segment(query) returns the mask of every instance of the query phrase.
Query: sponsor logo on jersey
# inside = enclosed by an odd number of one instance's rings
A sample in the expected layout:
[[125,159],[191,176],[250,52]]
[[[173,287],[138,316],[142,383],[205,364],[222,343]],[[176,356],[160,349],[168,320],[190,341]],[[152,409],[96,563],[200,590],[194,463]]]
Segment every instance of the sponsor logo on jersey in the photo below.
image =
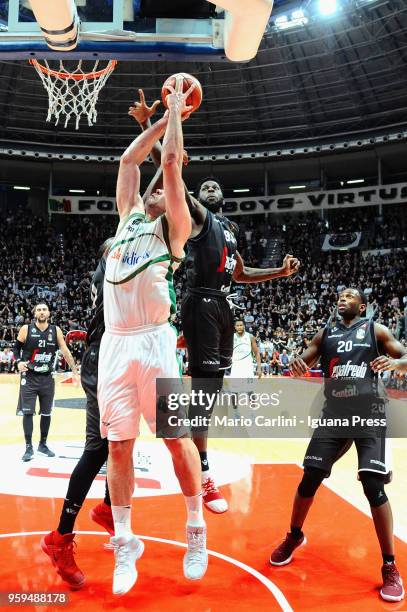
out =
[[359,328],[356,333],[356,337],[358,340],[362,340],[364,339],[366,335],[366,330],[364,325],[363,327]]
[[332,396],[336,398],[346,398],[355,397],[359,395],[357,388],[355,385],[348,385],[343,389],[339,391],[332,390]]
[[327,337],[329,338],[338,338],[343,337],[344,334],[343,333],[341,334],[332,334]]
[[111,257],[111,259],[118,260],[121,258],[121,249],[119,248],[116,250],[111,254],[109,254],[109,257]]
[[140,263],[146,260],[150,257],[150,252],[148,251],[143,252],[145,253],[140,254],[135,251],[132,251],[132,252],[125,254],[122,259],[123,263],[124,263],[130,266],[138,265]]
[[367,370],[367,363],[363,362],[359,364],[353,364],[350,360],[345,364],[340,364],[332,366],[332,371],[331,376],[334,378],[365,378]]
[[218,360],[204,360],[203,363],[203,365],[219,365],[220,361]]
[[52,358],[52,354],[46,353],[36,353],[33,358],[32,361],[32,362],[37,363],[48,363],[50,362]]

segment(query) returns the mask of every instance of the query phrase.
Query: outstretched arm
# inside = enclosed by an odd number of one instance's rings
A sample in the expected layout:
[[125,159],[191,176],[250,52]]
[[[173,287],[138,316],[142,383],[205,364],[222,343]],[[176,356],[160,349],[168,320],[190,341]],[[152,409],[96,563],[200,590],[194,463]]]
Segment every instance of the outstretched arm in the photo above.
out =
[[[160,103],[160,100],[155,100],[151,106],[148,106],[145,100],[144,91],[141,89],[138,90],[140,101],[135,101],[134,106],[130,106],[128,114],[136,120],[140,126],[143,132],[151,127],[151,118],[155,113]],[[161,158],[162,148],[160,140],[157,140],[151,150],[151,156],[154,164],[158,169],[161,164]]]
[[299,270],[300,264],[299,260],[290,255],[286,255],[283,261],[283,265],[278,268],[252,268],[245,266],[243,259],[237,251],[236,253],[237,264],[233,276],[234,281],[244,283],[254,283],[266,281],[281,277],[287,277],[293,275]]
[[390,371],[395,370],[401,372],[407,372],[407,352],[404,346],[399,341],[395,339],[388,328],[375,322],[375,331],[379,349],[387,355],[381,355],[371,362],[370,365],[375,372]]
[[[150,106],[147,105],[143,90],[139,88],[139,101],[135,101],[134,106],[130,106],[128,114],[136,120],[143,132],[151,127],[151,119],[160,103],[158,99]],[[151,151],[151,155],[153,162],[157,169],[155,175],[151,180],[143,196],[144,201],[156,190],[163,187],[163,171],[161,165],[162,147],[159,139],[154,145]],[[185,196],[192,220],[192,236],[196,235],[200,230],[205,219],[206,213],[205,209],[190,195],[184,182]],[[187,152],[183,150],[183,164],[185,167],[188,163],[188,157]],[[185,120],[189,117],[189,113],[183,114],[182,119]]]
[[186,106],[186,101],[193,88],[182,94],[183,77],[177,79],[175,91],[167,96],[167,100],[169,119],[163,143],[162,160],[165,199],[166,203],[166,217],[168,222],[170,243],[173,255],[177,257],[182,257],[184,245],[190,235],[192,226],[190,214],[185,197],[185,191],[182,176],[182,155],[183,149],[182,114],[188,111],[190,107]]
[[168,117],[165,116],[144,132],[137,137],[129,146],[123,154],[121,158],[116,190],[117,205],[119,214],[121,220],[127,216],[134,207],[140,212],[144,214],[144,206],[139,193],[140,185],[140,171],[139,167],[149,154],[153,146],[163,135],[167,126],[168,121]]

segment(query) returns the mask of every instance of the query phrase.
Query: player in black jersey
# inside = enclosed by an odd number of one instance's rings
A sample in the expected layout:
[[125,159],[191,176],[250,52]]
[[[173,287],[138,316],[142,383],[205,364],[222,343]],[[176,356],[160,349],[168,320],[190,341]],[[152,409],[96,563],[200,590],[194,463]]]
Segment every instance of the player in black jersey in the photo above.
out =
[[[113,241],[112,237],[103,243],[99,251],[100,260],[92,278],[90,296],[92,307],[94,314],[86,335],[87,348],[83,356],[81,367],[81,382],[86,394],[86,439],[84,451],[71,476],[57,529],[44,536],[41,541],[41,546],[45,553],[49,555],[61,578],[74,588],[79,588],[85,583],[85,576],[75,562],[73,555],[74,534],[73,530],[77,516],[92,484],[108,457],[108,439],[102,439],[100,433],[100,415],[97,397],[98,361],[100,342],[105,329],[103,311],[103,287],[106,265],[105,256]],[[106,489],[104,501],[91,510],[90,517],[110,534],[114,536],[114,529],[110,497],[106,479]],[[85,332],[68,332],[67,341],[83,338]]]
[[[187,277],[187,291],[182,301],[181,309],[182,325],[187,348],[193,389],[198,392],[204,387],[205,394],[213,394],[221,389],[225,370],[229,368],[232,362],[234,325],[232,311],[227,299],[232,281],[244,283],[255,283],[292,275],[299,270],[299,261],[291,255],[286,256],[280,268],[259,269],[246,267],[237,250],[238,226],[222,215],[223,194],[220,184],[212,178],[202,180],[196,191],[198,198],[193,198],[185,186],[185,195],[190,211],[192,223],[192,231],[187,244],[187,254],[185,262]],[[201,457],[203,501],[206,507],[216,513],[224,513],[228,508],[227,503],[216,486],[210,472],[207,456],[207,430],[199,427],[193,430],[193,438]],[[150,120],[158,105],[158,100],[149,108],[145,103],[143,91],[139,90],[141,100],[129,109],[129,114],[135,118],[144,131],[151,125]],[[161,149],[159,141],[151,152],[153,160],[158,169],[144,196],[145,201],[152,199],[161,185],[162,175],[160,168]],[[210,415],[205,406],[199,406],[200,414]],[[190,417],[195,417],[191,410]]]
[[19,399],[17,414],[23,416],[23,428],[25,437],[26,447],[22,460],[27,461],[31,460],[34,453],[32,444],[33,418],[37,397],[39,398],[40,408],[40,442],[38,448],[38,452],[49,457],[56,456],[48,447],[46,443],[49,430],[54,399],[55,383],[52,375],[57,351],[60,350],[71,369],[75,380],[79,380],[75,362],[65,342],[61,329],[57,326],[49,323],[50,313],[48,305],[42,302],[33,307],[34,323],[21,326],[13,350],[18,370],[21,375]]
[[333,464],[355,443],[358,455],[358,476],[370,505],[375,528],[383,556],[383,584],[380,594],[386,601],[400,601],[404,596],[402,581],[394,562],[394,549],[392,515],[390,504],[384,490],[384,484],[389,480],[390,470],[387,462],[385,433],[370,421],[364,421],[359,428],[354,428],[354,436],[349,439],[347,431],[343,434],[340,427],[331,427],[332,419],[339,415],[355,417],[355,422],[362,418],[382,415],[385,398],[381,391],[377,373],[386,370],[407,371],[407,352],[386,327],[363,317],[367,302],[362,291],[349,287],[340,293],[337,308],[342,321],[330,323],[317,333],[306,350],[290,362],[290,369],[294,376],[303,376],[310,366],[320,359],[323,372],[325,401],[321,421],[322,425],[314,433],[307,449],[304,461],[304,473],[296,494],[291,519],[291,530],[285,539],[271,554],[270,564],[280,566],[289,563],[296,548],[306,542],[302,527],[318,488],[324,479],[329,477]]

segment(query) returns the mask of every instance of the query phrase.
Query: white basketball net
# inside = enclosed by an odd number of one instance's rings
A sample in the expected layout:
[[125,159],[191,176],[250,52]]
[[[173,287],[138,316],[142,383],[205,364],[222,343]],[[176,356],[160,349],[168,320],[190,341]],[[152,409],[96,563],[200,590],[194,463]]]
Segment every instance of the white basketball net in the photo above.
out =
[[69,72],[65,67],[62,60],[58,61],[59,65],[58,69],[52,69],[45,59],[42,64],[36,60],[30,60],[40,77],[49,97],[47,121],[55,120],[55,125],[59,123],[60,116],[65,117],[64,127],[66,128],[70,119],[74,118],[77,130],[82,115],[87,115],[88,125],[92,126],[97,120],[97,113],[96,106],[100,92],[117,64],[117,60],[110,60],[105,68],[98,70],[99,60],[95,62],[92,69],[85,72],[82,68],[82,60],[80,60],[75,70]]

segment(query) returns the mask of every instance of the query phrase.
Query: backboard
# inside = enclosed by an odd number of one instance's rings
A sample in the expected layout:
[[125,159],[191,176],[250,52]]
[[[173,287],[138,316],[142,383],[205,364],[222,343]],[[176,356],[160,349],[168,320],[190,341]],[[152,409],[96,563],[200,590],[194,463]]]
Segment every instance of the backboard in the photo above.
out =
[[[52,51],[45,42],[43,33],[35,19],[29,0],[0,0],[0,59],[51,59],[62,56],[68,59],[115,59],[144,60],[221,61],[226,59],[223,44],[224,23],[222,10],[212,7],[210,16],[184,19],[165,17],[154,17],[143,15],[143,0],[75,0],[80,22],[80,32],[78,45],[73,51],[59,52]],[[200,5],[210,4],[200,0]]]

